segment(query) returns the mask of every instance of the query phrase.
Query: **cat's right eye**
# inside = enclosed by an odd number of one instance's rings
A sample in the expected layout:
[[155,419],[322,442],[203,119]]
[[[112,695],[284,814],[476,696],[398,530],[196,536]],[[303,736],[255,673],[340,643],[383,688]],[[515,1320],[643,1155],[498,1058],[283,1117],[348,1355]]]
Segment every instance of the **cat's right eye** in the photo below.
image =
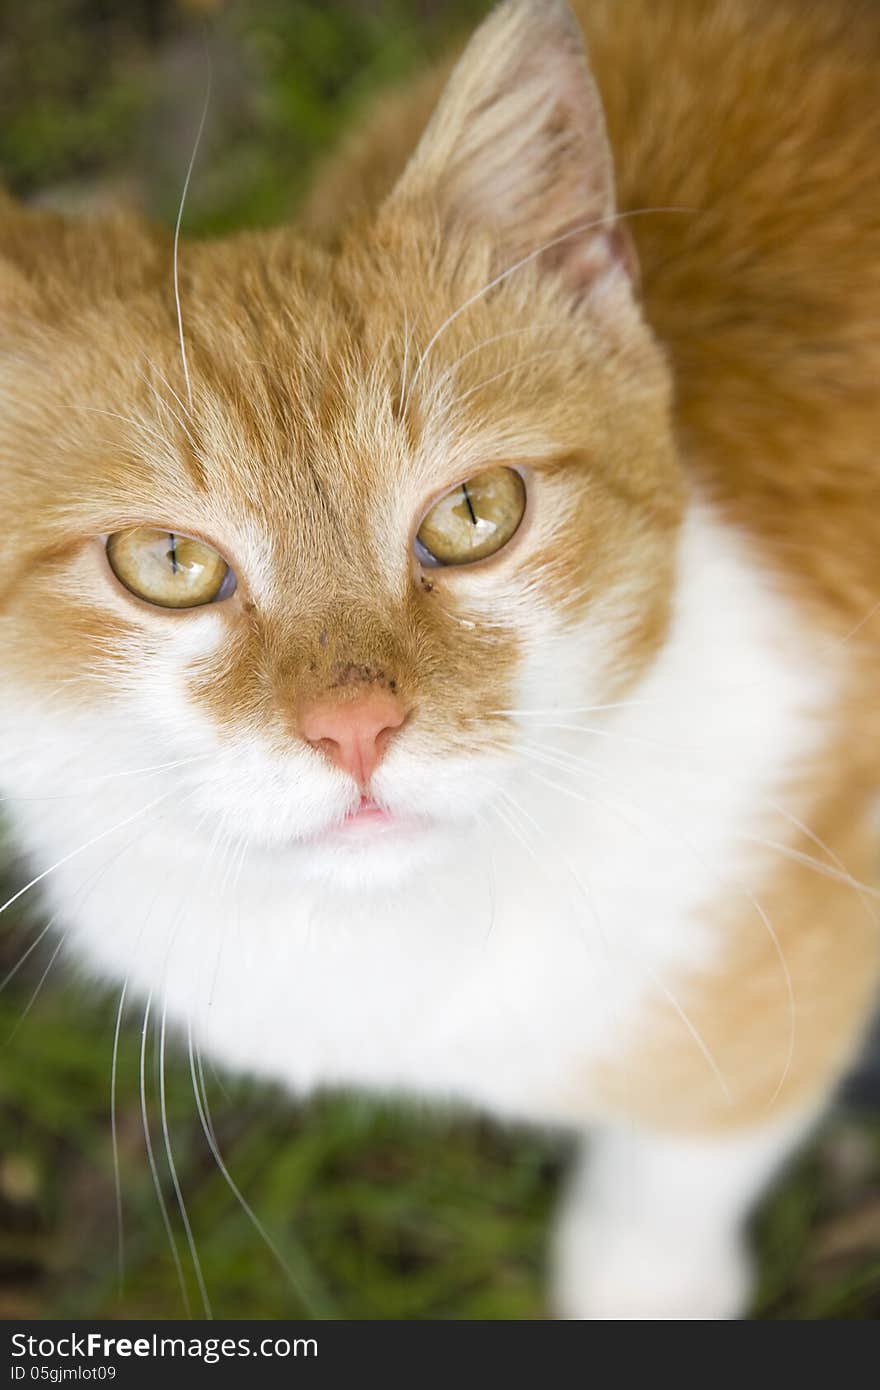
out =
[[235,575],[220,554],[206,543],[177,533],[143,527],[111,534],[106,545],[107,560],[114,574],[127,589],[138,597],[157,606],[178,609],[199,607],[227,597],[235,588]]

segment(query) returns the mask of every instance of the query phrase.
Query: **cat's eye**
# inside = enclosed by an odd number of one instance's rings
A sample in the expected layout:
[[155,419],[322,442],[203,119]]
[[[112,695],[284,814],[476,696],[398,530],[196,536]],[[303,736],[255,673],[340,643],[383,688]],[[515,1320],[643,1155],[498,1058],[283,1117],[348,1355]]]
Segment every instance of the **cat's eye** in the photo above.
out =
[[459,485],[440,499],[425,516],[418,531],[417,540],[430,561],[440,565],[464,565],[493,555],[510,541],[520,526],[526,507],[525,483],[517,471],[506,466],[483,470]]
[[116,533],[109,537],[106,548],[108,561],[116,577],[132,593],[152,604],[168,608],[183,609],[201,606],[226,597],[235,589],[234,574],[219,553],[204,542],[172,532],[141,527]]

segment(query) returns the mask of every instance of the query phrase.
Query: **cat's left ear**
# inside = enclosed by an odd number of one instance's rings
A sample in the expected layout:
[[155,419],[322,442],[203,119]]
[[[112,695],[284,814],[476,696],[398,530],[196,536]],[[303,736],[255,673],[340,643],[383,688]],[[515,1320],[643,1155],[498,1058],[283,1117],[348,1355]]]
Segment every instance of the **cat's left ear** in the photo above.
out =
[[497,247],[498,271],[524,257],[539,256],[565,273],[574,290],[582,295],[610,270],[624,270],[632,281],[637,273],[634,248],[615,216],[613,165],[599,93],[587,62],[581,31],[564,0],[506,0],[478,29],[454,70],[434,113],[390,200],[430,199],[447,224],[488,230]]

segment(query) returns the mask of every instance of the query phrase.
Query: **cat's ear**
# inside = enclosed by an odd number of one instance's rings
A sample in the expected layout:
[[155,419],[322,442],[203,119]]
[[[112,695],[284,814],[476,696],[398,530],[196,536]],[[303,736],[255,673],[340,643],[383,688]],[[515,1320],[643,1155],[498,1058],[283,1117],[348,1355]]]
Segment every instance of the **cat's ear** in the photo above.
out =
[[391,199],[430,199],[445,222],[488,231],[496,244],[499,266],[540,253],[565,273],[581,293],[609,268],[622,266],[634,278],[636,256],[616,221],[613,166],[600,97],[587,61],[580,29],[564,0],[506,0],[478,29],[454,70],[432,118]]

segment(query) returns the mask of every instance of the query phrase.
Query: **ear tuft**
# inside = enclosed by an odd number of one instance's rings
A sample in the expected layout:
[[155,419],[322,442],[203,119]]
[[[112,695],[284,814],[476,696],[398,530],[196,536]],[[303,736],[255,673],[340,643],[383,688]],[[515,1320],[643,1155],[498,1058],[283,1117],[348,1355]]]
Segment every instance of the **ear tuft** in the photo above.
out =
[[[448,224],[489,230],[503,259],[510,262],[548,244],[548,256],[583,286],[613,263],[628,266],[610,235],[615,206],[613,168],[599,93],[588,66],[579,27],[564,0],[506,0],[478,29],[457,65],[436,110],[392,198],[431,198]],[[594,223],[594,235],[578,230]]]

